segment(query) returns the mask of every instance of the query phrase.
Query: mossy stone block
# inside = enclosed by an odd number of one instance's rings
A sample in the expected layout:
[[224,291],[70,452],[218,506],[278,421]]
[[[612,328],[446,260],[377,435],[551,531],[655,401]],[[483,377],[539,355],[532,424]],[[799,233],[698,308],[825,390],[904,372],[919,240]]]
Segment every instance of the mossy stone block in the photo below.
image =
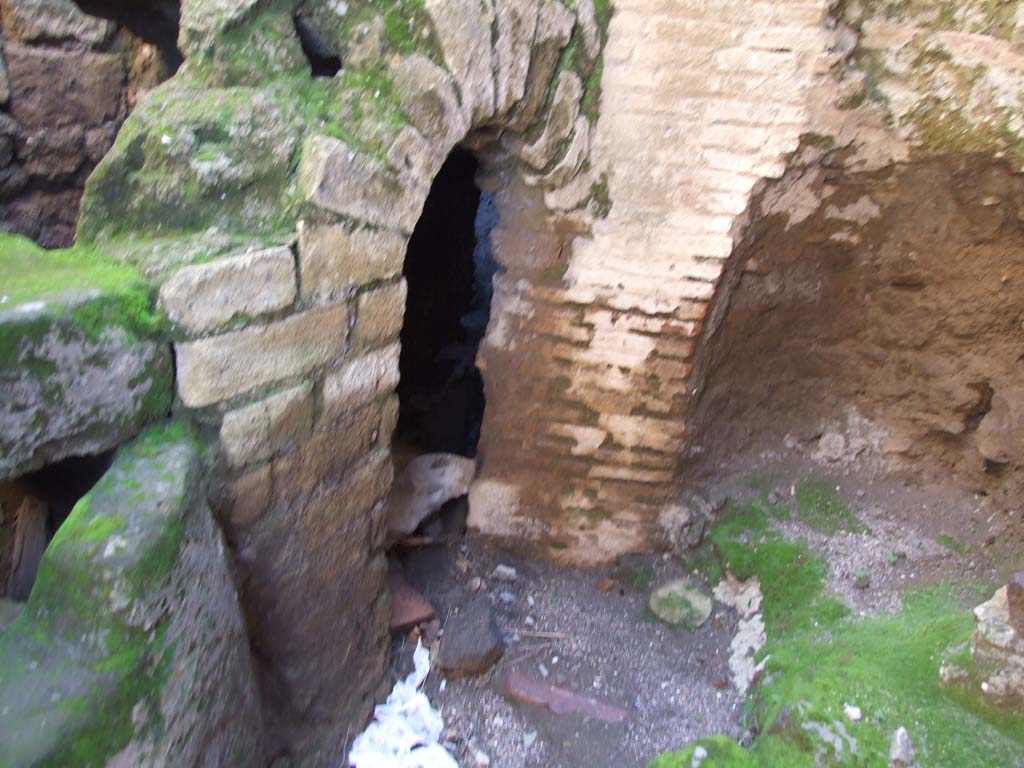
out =
[[0,387],[5,394],[0,400],[0,479],[11,478],[69,456],[93,454],[107,450],[132,437],[147,423],[170,411],[173,388],[173,371],[169,345],[161,341],[161,325],[153,307],[150,289],[133,268],[110,261],[86,250],[44,251],[20,236],[0,235]]
[[97,486],[78,503],[45,552],[29,602],[12,626],[0,638],[0,708],[5,726],[0,730],[0,766],[54,766],[256,764],[260,725],[251,659],[235,591],[225,562],[223,542],[205,501],[200,458],[190,436],[179,424],[151,428],[119,454]]

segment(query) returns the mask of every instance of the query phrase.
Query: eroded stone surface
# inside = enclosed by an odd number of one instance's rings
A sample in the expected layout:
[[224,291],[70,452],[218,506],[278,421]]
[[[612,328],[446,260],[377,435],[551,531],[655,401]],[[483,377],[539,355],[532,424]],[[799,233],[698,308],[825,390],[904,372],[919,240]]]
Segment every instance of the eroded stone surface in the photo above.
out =
[[999,388],[993,395],[989,410],[978,426],[977,435],[978,450],[985,458],[997,463],[1024,466],[1024,388],[1018,387]]
[[1,7],[5,37],[23,42],[51,44],[76,43],[94,47],[105,43],[113,33],[115,26],[113,22],[85,14],[72,0],[7,0]]
[[668,625],[695,631],[704,624],[710,616],[713,604],[710,596],[697,586],[687,579],[677,579],[657,587],[650,596],[648,603],[651,610],[657,617]]
[[500,659],[504,650],[504,643],[489,601],[485,595],[476,595],[445,623],[443,636],[436,660],[437,666],[451,677],[469,676],[483,673]]
[[0,703],[6,727],[0,730],[0,751],[12,765],[138,765],[255,764],[261,751],[262,727],[247,636],[227,565],[223,541],[205,502],[198,453],[183,428],[155,427],[120,452],[103,480],[75,508],[44,555],[35,588],[18,624],[0,636]]
[[170,412],[173,375],[169,345],[159,339],[149,306],[148,291],[132,271],[102,266],[95,272],[62,255],[45,253],[19,238],[3,241],[0,263],[7,274],[0,296],[14,299],[0,310],[0,409],[0,478],[10,478],[68,456],[100,453],[135,435],[146,423]]
[[396,283],[365,292],[358,297],[356,323],[353,330],[353,345],[375,346],[393,341],[398,338],[403,323],[407,290],[406,282],[403,278]]
[[327,301],[345,297],[356,285],[395,278],[401,273],[406,244],[405,238],[391,233],[360,229],[353,230],[342,225],[326,225],[304,224],[299,231],[299,262],[303,296],[315,300]]
[[345,304],[324,309],[308,311],[265,326],[255,326],[202,340],[177,344],[175,348],[178,377],[178,392],[183,402],[190,407],[202,407],[248,392],[258,387],[306,373],[337,358],[345,348],[348,328],[348,309]]
[[230,466],[240,467],[264,460],[309,436],[312,430],[313,414],[312,385],[305,383],[226,414],[220,430],[221,445]]
[[380,161],[357,152],[338,139],[326,136],[312,136],[304,144],[299,174],[299,186],[305,199],[328,211],[348,216],[375,226],[406,234],[412,232],[426,196],[426,189],[408,189],[394,172]]
[[295,301],[296,291],[295,258],[288,247],[279,247],[216,260],[212,262],[183,268],[161,285],[158,304],[171,321],[190,333],[200,334],[214,330],[235,319],[254,319],[289,307]]
[[991,599],[974,609],[975,629],[970,642],[970,664],[965,666],[961,657],[954,656],[943,663],[940,673],[941,680],[948,685],[968,685],[989,704],[1015,712],[1024,713],[1024,636],[1012,625],[1008,594],[1012,589],[1005,585],[994,593]]
[[475,123],[495,113],[495,89],[493,63],[492,28],[494,21],[494,7],[489,3],[482,3],[475,0],[426,0],[426,9],[435,27],[447,66],[459,84],[462,105],[470,119],[470,123]]
[[556,150],[561,142],[568,138],[579,114],[579,102],[582,95],[582,84],[577,73],[570,71],[562,71],[559,76],[550,113],[543,132],[535,142],[523,150],[522,156],[525,161],[538,170],[545,168],[554,158]]
[[328,421],[356,410],[369,403],[380,395],[393,391],[397,385],[399,377],[399,345],[397,343],[352,359],[326,377],[323,390],[323,405],[324,419]]

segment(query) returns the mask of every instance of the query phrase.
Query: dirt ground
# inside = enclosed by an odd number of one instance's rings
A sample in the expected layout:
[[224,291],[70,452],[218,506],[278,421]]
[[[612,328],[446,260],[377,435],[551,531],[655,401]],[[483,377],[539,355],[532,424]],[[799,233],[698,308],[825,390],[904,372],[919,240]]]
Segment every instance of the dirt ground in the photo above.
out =
[[[653,756],[707,734],[727,733],[740,738],[741,698],[726,688],[728,650],[734,619],[723,608],[701,633],[673,630],[653,620],[644,610],[649,586],[685,573],[677,561],[659,556],[635,557],[618,568],[571,569],[516,559],[471,538],[460,549],[421,551],[406,564],[408,578],[430,599],[443,623],[448,610],[468,599],[470,579],[481,576],[508,646],[496,668],[481,677],[442,684],[435,672],[427,682],[428,696],[446,718],[446,744],[464,766],[478,766],[477,753],[485,754],[493,767],[645,766]],[[559,716],[533,706],[512,703],[504,694],[504,680],[513,669],[630,711],[622,725],[611,725],[577,715]],[[396,642],[396,671],[405,672],[413,646],[406,639]],[[516,568],[517,578],[512,583],[489,578],[498,563]],[[598,588],[602,581],[619,576],[607,593]]]
[[[519,560],[470,535],[459,544],[417,550],[405,560],[407,578],[431,600],[443,626],[450,611],[471,598],[473,577],[480,577],[508,646],[499,665],[482,677],[452,681],[433,671],[425,687],[431,701],[445,716],[445,745],[464,767],[642,768],[657,754],[681,747],[697,738],[725,733],[742,742],[750,738],[743,716],[743,701],[731,683],[728,666],[729,646],[739,617],[717,602],[711,619],[697,633],[673,629],[658,623],[644,607],[652,587],[687,573],[676,555],[634,556],[600,569],[572,569]],[[777,524],[788,537],[804,539],[830,566],[829,587],[847,602],[855,618],[900,610],[902,591],[909,586],[968,580],[995,582],[1003,568],[991,557],[984,499],[952,483],[922,487],[898,478],[882,478],[853,471],[828,474],[812,460],[795,453],[784,457],[759,456],[732,464],[733,472],[720,468],[717,483],[705,490],[718,506],[726,498],[738,501],[769,494],[779,503],[790,503],[798,483],[810,478],[835,491],[866,530],[822,535],[795,518]],[[629,710],[623,725],[609,725],[578,715],[556,715],[545,709],[511,702],[504,692],[504,680],[512,669]],[[394,642],[394,675],[407,673],[414,644],[403,636]],[[498,563],[516,568],[517,580],[508,583],[490,576]]]

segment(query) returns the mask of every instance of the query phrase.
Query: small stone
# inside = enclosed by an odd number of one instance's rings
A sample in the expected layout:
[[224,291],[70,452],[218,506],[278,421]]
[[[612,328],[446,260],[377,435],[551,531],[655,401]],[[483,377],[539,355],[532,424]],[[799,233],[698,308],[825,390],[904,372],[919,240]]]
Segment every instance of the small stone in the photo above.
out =
[[483,580],[479,577],[474,577],[469,580],[468,585],[469,590],[473,592],[479,592],[483,587]]
[[862,713],[861,708],[847,704],[844,704],[844,713],[847,718],[853,722],[859,722],[862,718]]
[[844,436],[838,433],[831,432],[823,435],[819,440],[818,455],[822,458],[830,462],[836,462],[843,458],[846,448],[846,441]]
[[694,768],[698,768],[708,756],[707,750],[702,746],[697,746],[693,752],[691,764]]
[[652,592],[648,601],[649,608],[659,619],[670,626],[684,628],[692,631],[697,629],[705,623],[710,616],[712,609],[712,599],[697,586],[686,579],[676,579],[660,586]]
[[440,645],[437,661],[437,666],[451,676],[472,675],[483,673],[499,660],[504,650],[503,640],[496,623],[490,603],[484,595],[477,595],[458,612],[448,619]]
[[490,757],[484,752],[477,750],[473,754],[475,765],[479,768],[486,768],[491,765]]
[[499,593],[498,597],[500,601],[503,605],[510,606],[515,602],[515,595],[507,591],[503,591]]
[[909,734],[904,727],[899,727],[894,734],[891,744],[889,754],[890,764],[893,766],[912,766],[915,758],[915,751]]
[[515,581],[517,578],[517,571],[512,567],[503,564],[499,564],[494,569],[491,575],[492,578],[502,581]]
[[531,616],[527,616],[524,621],[525,625],[528,627],[534,627],[536,623],[534,618]]

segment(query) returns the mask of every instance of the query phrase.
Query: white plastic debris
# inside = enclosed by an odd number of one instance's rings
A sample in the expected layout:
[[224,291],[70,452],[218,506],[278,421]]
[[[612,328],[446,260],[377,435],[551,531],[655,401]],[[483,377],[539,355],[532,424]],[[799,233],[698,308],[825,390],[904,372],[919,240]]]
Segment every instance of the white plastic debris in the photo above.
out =
[[859,722],[862,718],[862,713],[861,708],[848,704],[844,704],[844,713],[848,719],[854,722]]
[[349,765],[353,768],[458,768],[456,761],[438,742],[444,727],[443,719],[439,711],[433,709],[425,694],[418,690],[428,675],[430,666],[429,651],[418,642],[413,656],[414,670],[408,677],[396,683],[386,702],[375,708],[373,722],[356,738],[349,755]]
[[729,665],[734,684],[740,694],[745,695],[753,683],[764,670],[768,658],[762,659],[759,663],[755,661],[756,654],[766,644],[766,631],[760,611],[763,597],[757,577],[742,582],[737,580],[730,571],[715,589],[714,595],[721,603],[736,610],[740,616],[736,632],[730,646],[731,651]]

